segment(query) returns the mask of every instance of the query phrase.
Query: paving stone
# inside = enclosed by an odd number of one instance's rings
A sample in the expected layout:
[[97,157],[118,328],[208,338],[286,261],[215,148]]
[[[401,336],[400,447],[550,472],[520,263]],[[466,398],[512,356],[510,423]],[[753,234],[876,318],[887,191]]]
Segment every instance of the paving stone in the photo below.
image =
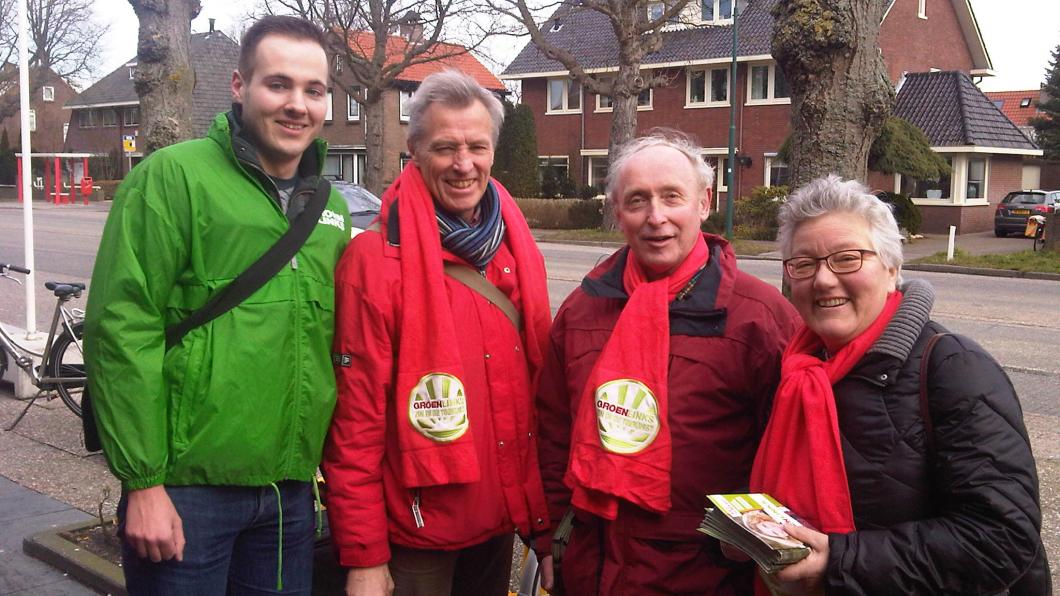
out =
[[[47,586],[54,584],[65,578],[65,574],[41,562],[22,553],[22,540],[27,536],[38,532],[83,520],[89,517],[84,513],[66,506],[63,510],[41,515],[31,516],[0,522],[0,596],[19,591],[28,591],[35,594],[53,593],[47,590]],[[38,499],[49,501],[53,500],[27,490]],[[58,592],[57,593],[92,594],[92,592]],[[55,590],[68,589],[69,587],[56,586]]]

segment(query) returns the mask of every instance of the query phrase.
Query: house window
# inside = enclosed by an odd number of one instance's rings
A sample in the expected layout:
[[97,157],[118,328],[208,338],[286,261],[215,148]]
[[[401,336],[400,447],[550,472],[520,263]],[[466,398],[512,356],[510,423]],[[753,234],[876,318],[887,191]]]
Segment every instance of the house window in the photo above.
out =
[[134,80],[135,78],[136,67],[136,63],[130,63],[126,65],[128,70],[128,76],[129,80]]
[[662,18],[666,10],[665,4],[661,2],[656,2],[648,5],[648,21],[656,21]]
[[577,81],[563,76],[563,78],[553,78],[548,80],[547,95],[547,103],[548,109],[545,113],[578,113],[581,109],[581,84]]
[[43,86],[42,89],[43,102],[53,102],[55,99],[55,90],[53,86]]
[[354,182],[358,184],[364,184],[366,179],[367,165],[367,158],[365,152],[357,152],[355,155],[355,162],[356,170],[354,176]]
[[91,128],[95,126],[95,114],[93,110],[88,109],[78,110],[78,124],[80,128]]
[[29,118],[28,117],[29,123],[29,128],[30,132],[35,132],[37,128],[37,122],[35,109],[30,109],[28,114]]
[[140,125],[140,110],[139,106],[130,106],[125,109],[123,113],[123,123],[125,127]]
[[399,157],[400,167],[403,171],[411,160],[411,157],[406,153],[402,152]]
[[700,0],[701,8],[702,20],[712,22],[728,20],[732,20],[732,14],[733,0]]
[[1022,98],[1020,103],[1020,107],[1022,108],[1026,108],[1030,106],[1032,101],[1032,98],[1028,97],[1026,98]]
[[716,182],[717,192],[727,192],[728,190],[727,184],[728,178],[728,174],[725,168],[727,160],[727,156],[718,156],[716,160],[715,178]]
[[592,157],[588,158],[589,165],[588,170],[589,175],[587,184],[591,186],[601,185],[605,184],[608,172],[608,156],[601,156],[599,157]]
[[550,170],[556,179],[564,179],[569,177],[569,160],[568,156],[539,156],[539,167],[538,171],[540,180],[544,180],[546,176],[546,172]]
[[[652,109],[652,103],[653,93],[651,88],[642,90],[638,95],[637,102],[637,110],[647,110]],[[613,98],[605,95],[598,95],[596,111],[611,111],[613,108]],[[609,77],[602,80],[609,82],[613,79]]]
[[63,139],[64,143],[66,141],[69,128],[69,124],[68,122],[63,124]]
[[406,123],[409,121],[410,114],[409,113],[409,104],[411,100],[413,92],[409,91],[399,91],[399,109],[400,121]]
[[361,96],[361,88],[358,86],[353,88],[353,92],[348,97],[347,121],[355,121],[360,119],[360,104],[355,97]]
[[334,180],[338,180],[342,178],[342,162],[341,155],[337,154],[327,154],[325,158],[322,174],[325,177]]
[[729,68],[715,68],[713,69],[695,69],[689,70],[686,104],[690,106],[717,105],[727,105],[729,100]]
[[749,103],[790,103],[790,91],[782,72],[774,62],[769,64],[755,65],[750,66],[750,76],[748,80],[749,88]]
[[922,19],[927,19],[926,6],[927,0],[918,0],[918,17]]
[[983,199],[986,195],[986,174],[987,167],[985,158],[971,158],[968,160],[967,173],[967,186],[966,199]]
[[100,111],[101,125],[105,127],[116,127],[118,121],[116,109],[107,108]]
[[[900,179],[899,186],[901,192],[911,198],[942,199],[951,199],[951,178],[949,174],[946,174],[937,180],[921,180],[911,177],[899,175]],[[945,157],[946,161],[952,167],[952,159],[949,157]]]
[[333,91],[329,89],[326,94],[327,105],[325,117],[325,122],[331,122],[333,118]]
[[785,186],[790,184],[790,169],[788,164],[774,156],[766,156],[765,161],[764,172],[765,176],[764,180],[765,186]]

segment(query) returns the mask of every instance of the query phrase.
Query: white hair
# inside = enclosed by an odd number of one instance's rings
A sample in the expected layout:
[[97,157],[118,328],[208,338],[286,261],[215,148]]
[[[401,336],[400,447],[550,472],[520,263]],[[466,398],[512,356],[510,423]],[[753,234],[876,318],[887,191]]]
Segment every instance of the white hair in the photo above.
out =
[[610,200],[616,200],[614,193],[616,184],[622,170],[633,156],[642,151],[656,147],[667,147],[682,153],[688,160],[694,171],[699,188],[696,190],[705,190],[711,188],[714,180],[714,169],[702,159],[700,149],[687,135],[676,130],[660,128],[650,130],[648,135],[633,139],[620,146],[611,159],[606,184],[605,193]]
[[496,145],[505,114],[503,104],[493,93],[483,87],[467,74],[451,69],[447,69],[431,74],[425,78],[413,95],[408,105],[409,115],[408,144],[415,147],[424,135],[423,118],[428,108],[435,103],[451,108],[465,108],[478,101],[487,109],[492,123],[492,143]]
[[838,176],[833,174],[809,182],[789,196],[781,207],[778,216],[779,227],[777,238],[783,259],[791,258],[793,249],[792,243],[795,229],[803,222],[831,213],[842,213],[861,217],[868,227],[871,246],[883,265],[888,268],[894,268],[898,273],[897,283],[901,283],[901,269],[903,262],[902,237],[890,206],[869,192],[868,188],[856,180],[843,180]]

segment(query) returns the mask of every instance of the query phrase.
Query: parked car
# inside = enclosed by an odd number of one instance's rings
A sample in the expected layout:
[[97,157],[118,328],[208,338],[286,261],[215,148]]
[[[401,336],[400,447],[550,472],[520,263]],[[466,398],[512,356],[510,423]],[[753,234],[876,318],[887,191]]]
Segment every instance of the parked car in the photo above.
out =
[[352,237],[365,230],[378,215],[381,209],[381,200],[372,193],[363,187],[353,183],[339,180],[332,182],[332,187],[345,199],[350,215],[352,227]]
[[1012,233],[1023,234],[1027,224],[1028,217],[1033,214],[1051,214],[1060,202],[1060,190],[1054,191],[1032,190],[1021,190],[1008,193],[997,206],[994,219],[994,229],[996,237],[1002,237]]

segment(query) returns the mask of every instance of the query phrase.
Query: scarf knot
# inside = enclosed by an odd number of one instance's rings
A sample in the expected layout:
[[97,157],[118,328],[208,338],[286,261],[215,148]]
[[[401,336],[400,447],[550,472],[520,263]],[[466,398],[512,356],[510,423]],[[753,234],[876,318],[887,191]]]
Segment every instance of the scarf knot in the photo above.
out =
[[487,184],[486,192],[479,204],[479,221],[473,224],[469,224],[459,217],[453,215],[436,206],[436,214],[442,245],[448,251],[480,270],[484,269],[496,253],[504,238],[505,226],[501,213],[500,198],[492,181]]

